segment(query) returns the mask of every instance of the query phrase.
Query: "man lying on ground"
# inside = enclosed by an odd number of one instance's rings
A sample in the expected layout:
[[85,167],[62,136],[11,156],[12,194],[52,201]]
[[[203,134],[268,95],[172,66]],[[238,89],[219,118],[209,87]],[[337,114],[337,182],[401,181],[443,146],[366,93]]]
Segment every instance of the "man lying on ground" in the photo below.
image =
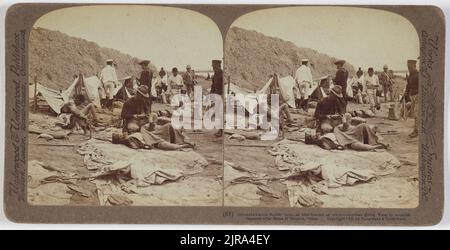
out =
[[122,135],[118,134],[113,134],[113,143],[124,144],[134,149],[149,149],[156,148],[164,150],[177,150],[194,146],[185,142],[181,131],[174,129],[170,122],[170,118],[167,117],[169,112],[160,112],[162,117],[160,118],[155,114],[149,114],[148,106],[146,101],[149,97],[148,92],[148,87],[145,85],[141,85],[138,89],[136,95],[127,100],[124,104],[121,115],[123,119],[123,131]]
[[[121,136],[120,134],[113,134],[113,143],[122,144],[134,149],[153,149],[155,148],[163,150],[180,150],[184,148],[194,148],[192,144],[185,142],[185,138],[181,131],[174,128],[167,117],[163,117],[159,118],[156,114],[151,114],[149,117],[149,122],[140,127],[140,130],[129,135],[125,134]],[[135,124],[136,128],[139,124]]]
[[364,123],[354,126],[351,125],[352,116],[348,113],[343,114],[343,110],[339,106],[339,98],[343,97],[340,86],[336,85],[331,91],[329,96],[325,98],[320,102],[318,104],[315,112],[315,116],[317,120],[316,135],[314,136],[307,136],[308,138],[304,140],[307,143],[322,145],[327,142],[327,148],[332,149],[344,149],[345,147],[356,150],[367,151],[388,147],[382,143],[382,139],[376,134],[377,130]]
[[[343,116],[342,123],[334,128],[332,133],[333,133],[336,143],[343,146],[354,150],[361,151],[369,151],[377,149],[386,149],[389,145],[384,144],[382,139],[377,133],[377,127],[371,127],[366,123],[362,123],[358,125],[354,126],[351,125],[351,121],[352,117],[348,112]],[[328,136],[325,133],[324,136]]]

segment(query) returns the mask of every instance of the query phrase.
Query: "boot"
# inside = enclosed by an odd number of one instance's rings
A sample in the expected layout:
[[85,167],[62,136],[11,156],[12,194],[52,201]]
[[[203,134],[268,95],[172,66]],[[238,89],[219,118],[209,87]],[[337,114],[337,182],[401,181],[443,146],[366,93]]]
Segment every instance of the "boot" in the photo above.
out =
[[302,108],[306,113],[308,110],[308,99],[305,99],[301,102],[303,102],[302,104]]
[[303,108],[303,106],[304,100],[302,96],[299,100],[298,98],[298,107],[296,108],[301,109]]
[[113,111],[113,99],[109,99],[108,102],[108,109],[111,111]]
[[106,99],[101,99],[100,102],[102,110],[103,109],[107,108],[106,107]]

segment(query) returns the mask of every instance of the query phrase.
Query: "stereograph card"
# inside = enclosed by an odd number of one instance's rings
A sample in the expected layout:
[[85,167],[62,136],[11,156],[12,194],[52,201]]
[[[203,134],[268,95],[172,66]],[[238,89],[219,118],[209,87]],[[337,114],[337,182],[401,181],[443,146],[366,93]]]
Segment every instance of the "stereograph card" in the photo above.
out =
[[9,220],[22,223],[124,223],[342,225],[432,225],[440,222],[444,204],[443,188],[445,19],[441,9],[431,6],[400,6],[214,5],[185,5],[24,3],[10,6],[6,18],[5,174],[4,207]]

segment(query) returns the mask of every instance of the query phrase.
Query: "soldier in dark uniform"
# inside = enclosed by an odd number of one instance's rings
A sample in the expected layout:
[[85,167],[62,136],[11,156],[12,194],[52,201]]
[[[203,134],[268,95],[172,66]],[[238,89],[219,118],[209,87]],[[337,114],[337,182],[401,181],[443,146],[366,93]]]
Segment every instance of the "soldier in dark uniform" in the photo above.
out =
[[163,67],[162,66],[159,72],[159,75],[162,79],[166,74],[166,73]]
[[138,89],[136,95],[130,98],[124,103],[121,114],[121,118],[123,119],[123,134],[125,138],[130,134],[135,132],[139,132],[141,127],[147,123],[148,123],[148,117],[150,113],[148,109],[147,101],[149,97],[148,91],[148,87],[145,85],[141,85]]
[[339,60],[335,62],[337,69],[337,70],[335,78],[333,80],[334,84],[337,85],[341,86],[343,96],[343,100],[345,103],[344,108],[346,111],[347,93],[346,94],[347,89],[348,71],[343,67],[345,63],[345,60]]
[[363,75],[364,73],[361,68],[362,67],[359,67],[357,72],[356,73],[357,76],[359,77]]
[[[219,95],[223,98],[223,87],[224,89],[223,80],[223,72],[221,68],[221,60],[212,60],[212,66],[214,71],[214,75],[212,77],[211,94],[215,94]],[[223,129],[219,129],[219,131],[214,135],[220,138],[223,134]]]
[[410,138],[414,138],[418,136],[418,126],[419,104],[418,106],[419,100],[419,73],[416,67],[417,60],[408,60],[407,62],[408,72],[409,70],[409,75],[407,75],[407,83],[405,93],[405,97],[409,97],[411,101],[411,107],[413,108],[415,120],[413,132],[409,135]]
[[221,68],[221,60],[214,60],[212,61],[212,65],[214,72],[214,74],[212,78],[211,93],[217,94],[222,96],[223,92],[223,72]]
[[320,134],[325,133],[331,132],[333,128],[339,124],[343,115],[346,114],[341,100],[343,99],[342,89],[339,85],[335,85],[330,91],[330,94],[319,102],[318,103],[314,115],[316,119],[317,123],[317,127],[316,132]]
[[151,93],[153,74],[152,70],[150,70],[148,66],[150,62],[149,60],[144,60],[139,63],[142,67],[142,72],[141,70],[140,78],[138,78],[139,83],[140,81],[140,85],[142,85],[147,86],[148,90],[148,94],[147,103],[149,112],[151,112],[152,101],[151,97]]

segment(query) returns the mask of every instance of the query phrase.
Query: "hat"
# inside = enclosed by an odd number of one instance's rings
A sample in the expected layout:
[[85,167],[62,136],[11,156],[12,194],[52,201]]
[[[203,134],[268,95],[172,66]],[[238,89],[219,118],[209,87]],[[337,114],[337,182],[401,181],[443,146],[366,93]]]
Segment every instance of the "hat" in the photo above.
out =
[[144,85],[141,85],[137,90],[138,93],[147,98],[149,98],[148,90],[148,86]]
[[212,65],[221,65],[221,60],[212,60]]
[[150,62],[150,60],[142,60],[142,61],[138,63],[141,65],[146,65],[147,66]]
[[107,59],[106,62],[113,62],[115,60],[111,59]]
[[191,65],[187,65],[186,67],[187,69],[191,69]]
[[338,65],[344,65],[346,61],[341,59],[341,60],[334,61],[336,62],[333,64]]
[[301,62],[308,62],[310,60],[306,59],[302,59]]
[[409,65],[413,64],[411,65],[415,65],[417,62],[417,60],[415,60],[409,59],[411,60],[407,60],[407,64]]
[[319,79],[319,83],[320,85],[323,81],[328,80],[329,76],[327,75],[325,76],[324,76],[320,78]]
[[384,65],[383,68],[384,69],[388,69],[388,65]]
[[338,85],[335,85],[331,90],[331,92],[335,95],[340,98],[343,98],[342,91],[342,87]]
[[132,78],[132,76],[127,76],[122,79],[123,80],[128,80]]

